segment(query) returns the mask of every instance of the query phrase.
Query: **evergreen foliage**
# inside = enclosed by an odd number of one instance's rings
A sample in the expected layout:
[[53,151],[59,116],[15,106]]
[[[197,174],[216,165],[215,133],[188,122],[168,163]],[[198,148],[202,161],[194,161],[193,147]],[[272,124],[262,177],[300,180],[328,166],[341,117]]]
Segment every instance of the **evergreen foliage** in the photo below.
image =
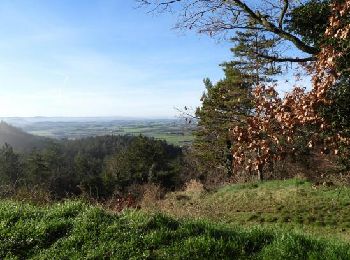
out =
[[230,39],[235,46],[231,50],[234,56],[233,60],[224,64],[231,65],[240,71],[244,76],[246,81],[256,85],[260,83],[273,81],[273,76],[282,73],[282,68],[281,64],[267,60],[263,56],[273,52],[272,50],[277,47],[277,39],[273,38],[272,36],[268,38],[267,36],[254,29],[250,29],[245,31],[239,31]]
[[291,11],[286,22],[288,31],[295,33],[301,36],[303,41],[319,49],[321,44],[324,43],[324,34],[326,30],[329,20],[330,14],[331,16],[330,0],[309,0],[303,4],[291,10]]
[[181,184],[178,178],[180,165],[178,160],[182,149],[167,145],[165,141],[156,141],[145,137],[139,136],[127,147],[119,153],[107,159],[105,170],[105,178],[112,186],[121,191],[132,185],[151,183],[159,184],[163,187],[169,189],[173,189]]
[[204,80],[206,91],[203,95],[202,99],[202,106],[197,109],[196,114],[198,118],[198,128],[195,132],[195,138],[193,146],[195,155],[198,159],[201,172],[220,171],[229,174],[232,172],[232,155],[230,150],[231,146],[229,131],[234,125],[240,124],[244,124],[247,116],[251,113],[251,107],[252,107],[250,94],[251,88],[250,76],[243,74],[231,65],[226,64],[224,69],[225,73],[225,78],[214,84],[208,79]]
[[0,183],[10,185],[17,185],[20,180],[21,180],[22,176],[22,165],[20,161],[19,155],[14,152],[12,147],[7,144],[5,144],[0,150]]
[[[142,185],[148,183],[160,184],[163,189],[175,189],[181,184],[180,177],[182,152],[181,148],[169,145],[165,142],[142,136],[101,136],[75,140],[50,141],[43,149],[33,149],[30,153],[16,154],[10,145],[6,144],[0,149],[0,188],[7,186],[15,192],[22,188],[42,190],[50,194],[51,199],[60,199],[80,194],[96,199],[106,199],[121,191],[122,195],[134,184]],[[2,192],[2,196],[11,195],[6,192]]]

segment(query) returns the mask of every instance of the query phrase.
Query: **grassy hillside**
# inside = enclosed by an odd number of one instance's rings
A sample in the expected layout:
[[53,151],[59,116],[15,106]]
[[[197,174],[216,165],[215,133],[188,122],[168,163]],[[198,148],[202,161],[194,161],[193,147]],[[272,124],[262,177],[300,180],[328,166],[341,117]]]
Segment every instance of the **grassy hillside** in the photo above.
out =
[[0,259],[191,259],[316,259],[350,259],[350,247],[339,242],[315,239],[292,233],[284,233],[277,230],[266,230],[259,228],[248,229],[230,228],[226,226],[203,221],[180,221],[158,214],[146,214],[139,211],[131,211],[125,212],[120,215],[114,215],[96,207],[89,206],[81,202],[67,202],[46,207],[39,207],[7,201],[1,201],[0,206]]
[[166,198],[151,207],[156,208],[171,215],[178,217],[204,218],[229,224],[237,224],[251,227],[255,225],[271,227],[277,227],[289,230],[297,230],[323,236],[341,238],[350,241],[350,187],[328,186],[320,185],[316,186],[304,180],[293,179],[284,181],[270,181],[262,183],[233,185],[229,185],[214,192],[204,192],[189,189],[183,192],[169,193]]
[[47,138],[35,136],[27,133],[20,129],[12,126],[2,121],[0,123],[0,146],[4,145],[6,143],[12,146],[16,151],[21,152],[26,152],[30,151],[34,148],[38,148],[39,149],[44,147],[50,142]]

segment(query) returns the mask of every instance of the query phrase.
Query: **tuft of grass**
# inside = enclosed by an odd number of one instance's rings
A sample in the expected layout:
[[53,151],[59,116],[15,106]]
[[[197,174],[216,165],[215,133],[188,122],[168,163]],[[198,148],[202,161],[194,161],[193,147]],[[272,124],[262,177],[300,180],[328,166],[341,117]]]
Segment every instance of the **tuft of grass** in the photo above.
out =
[[10,201],[0,201],[0,259],[7,259],[273,259],[350,259],[350,247],[346,244],[340,242],[313,238],[291,232],[283,232],[277,229],[271,230],[260,228],[245,229],[217,224],[208,221],[178,220],[162,214],[149,214],[139,211],[125,211],[118,215],[106,211],[98,207],[92,206],[79,201],[69,201],[45,207]]

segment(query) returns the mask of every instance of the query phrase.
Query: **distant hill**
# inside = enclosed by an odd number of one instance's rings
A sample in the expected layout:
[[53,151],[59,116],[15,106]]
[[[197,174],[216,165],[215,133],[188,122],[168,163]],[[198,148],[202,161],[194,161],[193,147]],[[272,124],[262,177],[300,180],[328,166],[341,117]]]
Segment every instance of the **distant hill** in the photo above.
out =
[[42,148],[46,146],[50,141],[48,138],[45,138],[32,135],[25,132],[19,128],[17,128],[1,120],[0,125],[0,146],[4,145],[6,143],[12,146],[16,151],[21,152],[28,152],[35,148],[41,149]]
[[65,123],[72,122],[101,122],[124,121],[138,121],[161,120],[171,120],[169,119],[159,119],[132,117],[124,117],[120,116],[110,117],[42,117],[39,116],[35,117],[0,117],[0,120],[8,123],[14,126],[19,127],[36,124],[38,123],[59,122],[67,122]]

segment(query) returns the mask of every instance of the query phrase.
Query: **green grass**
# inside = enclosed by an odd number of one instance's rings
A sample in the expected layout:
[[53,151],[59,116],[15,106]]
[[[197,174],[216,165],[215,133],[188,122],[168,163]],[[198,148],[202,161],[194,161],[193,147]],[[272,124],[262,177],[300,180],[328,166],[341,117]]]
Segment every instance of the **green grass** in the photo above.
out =
[[252,228],[248,229],[230,227],[205,221],[177,220],[161,214],[147,214],[140,211],[126,211],[119,215],[112,214],[98,207],[90,206],[78,201],[70,201],[49,206],[41,207],[10,201],[0,201],[0,259],[350,259],[350,247],[346,244],[332,240],[317,239],[290,232],[282,232],[277,229]]
[[216,191],[199,194],[194,194],[190,192],[182,192],[172,193],[167,196],[165,200],[159,202],[158,208],[162,211],[176,217],[186,217],[206,219],[231,225],[242,225],[250,227],[256,225],[270,227],[278,227],[287,230],[292,230],[306,232],[314,235],[344,239],[350,242],[350,188],[333,186],[331,187],[317,186],[317,188],[307,181],[295,179],[283,181],[269,181],[261,183],[230,185],[224,187]]

